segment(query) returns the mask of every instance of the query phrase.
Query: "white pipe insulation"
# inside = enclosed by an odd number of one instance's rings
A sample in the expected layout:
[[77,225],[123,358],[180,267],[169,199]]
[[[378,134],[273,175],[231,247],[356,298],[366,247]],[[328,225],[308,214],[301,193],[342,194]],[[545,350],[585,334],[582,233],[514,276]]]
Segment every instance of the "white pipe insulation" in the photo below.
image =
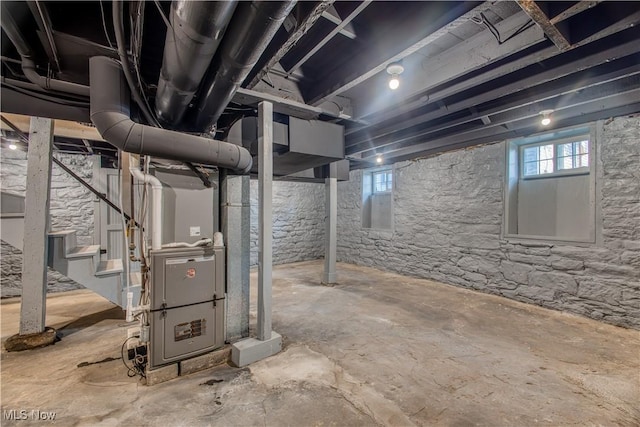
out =
[[130,171],[133,177],[145,184],[151,185],[153,203],[151,211],[152,218],[151,222],[152,242],[152,250],[161,250],[162,248],[162,183],[154,176],[142,173],[137,167],[131,167]]

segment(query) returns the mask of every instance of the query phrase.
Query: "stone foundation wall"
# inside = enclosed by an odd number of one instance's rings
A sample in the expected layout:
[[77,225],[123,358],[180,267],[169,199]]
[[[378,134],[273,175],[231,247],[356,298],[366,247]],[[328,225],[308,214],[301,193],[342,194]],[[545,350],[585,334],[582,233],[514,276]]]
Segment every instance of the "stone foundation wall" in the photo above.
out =
[[[318,184],[275,181],[273,187],[273,259],[275,264],[286,263],[321,258],[324,250],[324,185]],[[53,164],[50,210],[53,230],[73,228],[77,230],[78,245],[93,244],[94,211],[94,198],[92,194],[58,167]],[[24,196],[26,185],[26,153],[2,149],[1,153],[0,174],[2,191]],[[21,291],[22,252],[2,241],[2,297],[19,296]],[[88,182],[93,180],[93,168],[91,158],[82,155],[54,154],[57,158]],[[258,264],[258,192],[257,181],[253,180],[251,184],[251,266]],[[81,288],[80,285],[54,271],[49,270],[48,278],[50,291],[60,291]]]
[[361,191],[362,171],[352,171],[350,182],[338,183],[338,261],[366,265],[473,289],[547,307],[579,314],[613,324],[640,329],[640,116],[616,118],[605,123],[601,140],[597,141],[601,161],[597,169],[597,180],[601,189],[597,196],[601,211],[601,243],[586,246],[539,242],[521,243],[503,238],[501,233],[504,208],[505,142],[448,153],[435,157],[396,165],[394,196],[394,227],[392,231],[363,229],[361,223]]
[[[274,181],[273,186],[273,264],[281,264],[321,258],[324,254],[324,184]],[[251,180],[251,266],[258,265],[258,184],[257,180]]]
[[[52,230],[76,229],[79,246],[93,244],[94,217],[94,197],[90,192],[55,164],[52,167],[50,206]],[[26,187],[26,174],[27,166],[26,153],[2,148],[0,152],[0,181],[2,191],[24,196]],[[18,296],[21,292],[21,281],[22,255],[21,251],[2,241],[2,260],[1,293],[2,297]],[[55,157],[90,184],[93,177],[93,164],[91,158],[83,155],[62,154],[56,153]],[[49,270],[48,277],[49,290],[53,292],[82,288],[82,286],[55,271]]]

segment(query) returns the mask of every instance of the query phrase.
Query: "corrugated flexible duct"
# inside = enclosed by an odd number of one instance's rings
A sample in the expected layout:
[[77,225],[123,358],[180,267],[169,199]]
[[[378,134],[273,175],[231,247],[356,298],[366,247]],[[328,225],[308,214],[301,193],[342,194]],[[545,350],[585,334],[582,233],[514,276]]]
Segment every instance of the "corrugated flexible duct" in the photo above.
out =
[[237,4],[237,1],[217,1],[197,2],[184,0],[172,1],[170,19],[171,27],[167,28],[162,67],[158,83],[155,105],[158,116],[162,122],[172,125],[178,124],[183,117],[205,73],[211,62],[230,21]]
[[212,64],[211,71],[206,78],[198,94],[199,100],[195,113],[194,122],[194,129],[200,131],[208,131],[211,126],[215,124],[239,87],[243,82],[257,62],[296,3],[295,1],[255,1],[240,3]]
[[104,139],[113,145],[127,152],[187,162],[192,162],[210,165],[245,173],[251,169],[252,161],[250,153],[242,147],[233,144],[135,123],[130,119],[129,102],[129,93],[120,64],[111,58],[100,56],[90,58],[90,101],[91,119]]

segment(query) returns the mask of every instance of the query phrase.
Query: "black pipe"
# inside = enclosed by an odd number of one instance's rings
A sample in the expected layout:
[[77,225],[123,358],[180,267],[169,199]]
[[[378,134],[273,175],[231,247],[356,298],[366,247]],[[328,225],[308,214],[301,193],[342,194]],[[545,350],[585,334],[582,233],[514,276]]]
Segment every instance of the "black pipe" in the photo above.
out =
[[196,92],[201,81],[211,62],[230,21],[237,4],[236,0],[228,1],[197,2],[184,0],[172,1],[170,19],[171,26],[167,28],[162,65],[155,102],[155,106],[158,117],[162,122],[175,126],[183,117]]
[[212,64],[210,71],[199,92],[199,101],[194,113],[194,129],[198,131],[207,130],[215,124],[239,87],[247,77],[294,6],[296,1],[255,1],[240,3]]
[[28,80],[42,88],[42,89],[70,93],[83,96],[89,96],[89,87],[74,83],[49,78],[38,75],[33,59],[34,55],[30,47],[24,38],[18,26],[12,17],[5,3],[1,1],[2,5],[2,9],[0,14],[1,22],[1,26],[16,49],[21,58],[21,63],[23,72]]
[[154,125],[158,125],[155,119],[145,104],[135,84],[135,82],[130,70],[130,64],[126,48],[124,37],[124,31],[123,16],[124,12],[122,0],[112,0],[112,9],[113,23],[118,53],[122,64],[122,68],[132,96],[149,124]]
[[148,155],[168,159],[205,164],[225,168],[244,173],[248,172],[252,165],[252,157],[246,149],[233,144],[135,123],[129,117],[129,100],[128,87],[124,81],[121,65],[106,56],[90,58],[91,119],[103,138],[108,142],[126,152]]

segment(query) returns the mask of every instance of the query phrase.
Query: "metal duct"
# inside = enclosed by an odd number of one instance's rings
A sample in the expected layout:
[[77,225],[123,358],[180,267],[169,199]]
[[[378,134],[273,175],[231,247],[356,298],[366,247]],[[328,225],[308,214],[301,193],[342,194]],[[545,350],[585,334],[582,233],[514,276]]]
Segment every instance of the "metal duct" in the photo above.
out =
[[129,90],[124,78],[121,66],[114,60],[103,56],[90,58],[90,63],[91,119],[99,132],[106,141],[126,152],[188,162],[193,162],[222,167],[244,173],[251,169],[252,159],[248,151],[242,147],[224,142],[139,124],[132,121],[129,115]]
[[28,80],[37,85],[42,89],[63,92],[85,96],[89,96],[89,87],[82,85],[64,81],[52,79],[42,76],[37,73],[33,59],[33,53],[7,8],[3,3],[2,7],[1,20],[1,26],[18,52],[21,58],[21,63],[23,72]]
[[195,130],[205,130],[215,124],[239,87],[251,71],[285,19],[295,5],[295,1],[278,2],[274,1],[254,1],[239,4],[236,15],[232,21],[212,64],[212,71],[203,83],[199,95],[199,100],[195,113]]
[[172,2],[170,18],[171,28],[167,28],[163,60],[155,102],[156,111],[161,121],[175,126],[183,117],[218,47],[237,4],[235,0],[231,1],[197,2],[181,0]]

